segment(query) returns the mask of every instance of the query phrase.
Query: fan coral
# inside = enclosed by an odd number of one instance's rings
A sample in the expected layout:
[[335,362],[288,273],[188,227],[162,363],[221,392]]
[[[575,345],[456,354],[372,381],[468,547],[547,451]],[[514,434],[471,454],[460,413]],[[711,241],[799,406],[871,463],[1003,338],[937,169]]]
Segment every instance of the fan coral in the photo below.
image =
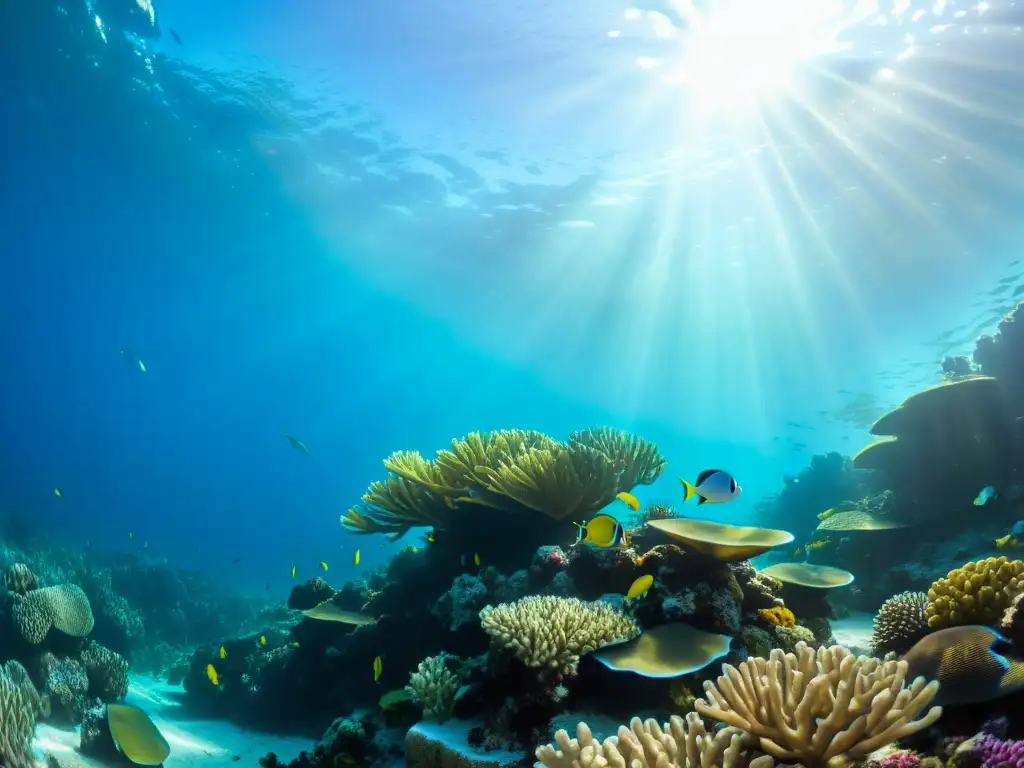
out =
[[907,664],[903,661],[882,661],[866,657],[856,657],[843,646],[813,649],[799,642],[793,654],[774,649],[768,658],[751,658],[737,666],[723,665],[723,676],[704,684],[707,700],[697,699],[696,712],[757,736],[761,751],[786,762],[798,761],[809,768],[824,766],[835,756],[862,757],[882,746],[931,726],[941,715],[942,707],[931,707],[923,717],[918,718],[938,692],[938,683],[918,679],[906,687]]
[[80,587],[72,583],[33,590],[24,595],[13,595],[14,599],[12,614],[13,620],[26,641],[33,644],[42,643],[52,626],[73,637],[84,637],[93,629],[94,617],[87,597]]
[[921,592],[904,592],[885,600],[874,618],[871,645],[873,654],[880,657],[890,652],[901,654],[906,652],[919,640],[930,631],[926,611],[928,603],[928,594]]
[[632,768],[743,768],[768,768],[774,763],[769,756],[750,760],[755,740],[735,728],[725,728],[712,734],[708,732],[699,715],[690,712],[686,717],[672,716],[669,723],[661,726],[654,720],[643,721],[633,717],[628,727],[620,726],[617,735],[602,742],[595,739],[586,723],[580,721],[576,730],[576,738],[571,738],[565,729],[555,732],[555,743],[538,747],[535,752],[538,762],[547,768],[600,768],[604,766],[628,766]]
[[994,624],[1010,604],[1014,596],[1024,589],[1024,562],[1017,560],[1010,561],[1004,556],[971,562],[950,571],[947,576],[936,580],[928,591],[927,622],[931,629],[975,623],[982,624]]
[[775,606],[771,608],[758,610],[758,615],[767,622],[774,625],[786,627],[791,627],[795,625],[795,617],[792,611],[784,607]]
[[38,579],[34,572],[25,563],[13,563],[4,571],[3,578],[4,585],[9,592],[23,595],[30,591],[38,588],[39,584]]
[[424,719],[443,722],[451,716],[455,698],[460,682],[458,676],[447,669],[446,664],[447,655],[443,653],[437,656],[428,657],[419,663],[417,671],[411,675],[409,685],[405,688],[422,706]]
[[9,661],[0,667],[0,763],[8,768],[33,768],[36,764],[31,751],[31,743],[35,731],[36,717],[48,714],[48,710],[31,681],[24,667],[16,661]]
[[602,602],[587,603],[577,599],[551,596],[530,596],[514,602],[485,607],[480,613],[481,625],[497,646],[507,649],[528,666],[558,669],[567,674],[575,673],[580,656],[611,644],[627,641],[640,634],[640,629],[633,619]]
[[559,521],[583,517],[609,504],[620,491],[627,491],[639,484],[652,484],[663,471],[665,461],[654,444],[620,431],[605,428],[575,432],[565,444],[539,432],[519,430],[473,433],[460,440],[453,440],[451,449],[439,451],[432,461],[413,451],[398,451],[383,462],[391,475],[384,481],[374,482],[363,496],[361,505],[351,508],[341,522],[354,533],[399,533],[413,526],[428,525],[440,529],[454,528],[462,514],[481,506],[517,513],[532,510]]

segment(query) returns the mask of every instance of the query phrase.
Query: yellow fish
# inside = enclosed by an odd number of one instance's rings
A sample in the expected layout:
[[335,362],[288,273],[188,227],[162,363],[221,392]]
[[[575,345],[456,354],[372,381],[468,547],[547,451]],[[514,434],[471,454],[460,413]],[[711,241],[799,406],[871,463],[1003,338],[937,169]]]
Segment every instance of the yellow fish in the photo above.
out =
[[217,672],[215,668],[212,663],[207,665],[206,670],[207,677],[214,686],[219,686],[219,681]]
[[1001,549],[1008,546],[1012,548],[1016,547],[1016,541],[1011,533],[995,540],[994,542],[997,548]]
[[654,577],[648,574],[639,577],[633,582],[626,594],[626,600],[632,600],[645,595],[654,583]]
[[221,659],[225,659],[227,658],[227,654],[226,650],[224,646],[221,646],[219,650],[219,658]]
[[621,492],[616,495],[617,499],[621,501],[632,510],[636,511],[640,509],[640,502],[633,494],[626,492]]
[[373,661],[373,665],[374,681],[377,682],[381,676],[382,670],[382,660],[380,656],[376,656]]
[[479,554],[478,553],[474,553],[473,562],[474,560],[474,565],[478,567],[481,565],[481,559]]
[[267,645],[267,641],[265,635],[261,635],[259,641],[261,646],[265,646]]
[[356,549],[353,556],[353,566],[359,566],[361,559],[361,549]]
[[799,556],[804,553],[803,552],[803,548],[802,547],[798,547],[793,551],[793,556]]
[[427,533],[426,538],[427,543],[431,544],[435,544],[435,539],[434,535],[433,530],[432,530]]
[[328,569],[328,565],[325,560],[321,560],[319,564],[322,569],[326,572]]
[[621,549],[628,547],[628,540],[624,528],[613,516],[605,514],[597,514],[585,524],[576,524],[579,530],[576,544],[585,543],[590,543],[602,548]]
[[290,575],[293,580],[296,576],[297,570],[297,566],[293,564],[291,567],[290,571]]
[[58,488],[54,488],[54,495],[59,498],[62,496],[62,491]]

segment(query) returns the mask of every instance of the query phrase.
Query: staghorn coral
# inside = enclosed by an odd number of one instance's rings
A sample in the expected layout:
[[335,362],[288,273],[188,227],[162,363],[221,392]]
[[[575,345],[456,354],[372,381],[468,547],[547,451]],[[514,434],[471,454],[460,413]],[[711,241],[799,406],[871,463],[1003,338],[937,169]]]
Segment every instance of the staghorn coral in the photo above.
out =
[[52,627],[73,637],[84,637],[93,629],[94,619],[89,601],[82,589],[75,584],[63,584],[55,586],[36,589],[24,595],[13,595],[12,616],[15,624],[26,641],[33,644],[41,643]]
[[440,450],[432,461],[413,451],[398,451],[383,462],[390,475],[386,480],[374,482],[363,496],[361,505],[351,508],[341,522],[354,533],[398,533],[414,526],[431,526],[441,530],[454,528],[460,519],[482,506],[514,513],[533,511],[559,521],[585,516],[610,503],[618,492],[655,481],[666,464],[654,444],[613,429],[595,429],[574,433],[566,444],[557,441],[542,433],[523,430],[504,430],[486,433],[474,433],[453,442],[450,450]]
[[947,576],[936,580],[928,591],[928,603],[926,609],[928,628],[935,629],[972,623],[985,624],[994,624],[1003,614],[1015,595],[1024,590],[1024,562],[1017,560],[1010,561],[1004,556],[967,563],[949,572]]
[[129,682],[128,677],[129,666],[127,661],[119,654],[95,642],[86,641],[79,657],[88,679],[90,696],[98,698],[107,703],[115,702],[127,696]]
[[859,758],[884,745],[929,727],[941,717],[942,707],[928,707],[938,690],[938,683],[919,678],[906,686],[907,662],[856,657],[843,646],[813,649],[799,642],[793,654],[774,649],[768,658],[751,658],[738,666],[723,665],[723,674],[716,681],[703,684],[707,698],[696,701],[696,712],[756,736],[761,750],[778,760],[801,763],[809,768],[825,765],[834,757]]
[[9,592],[21,595],[25,595],[29,591],[37,589],[39,585],[38,579],[35,573],[24,563],[17,562],[12,564],[5,569],[3,576],[3,581],[4,585]]
[[595,739],[586,723],[581,721],[576,728],[576,738],[571,738],[565,730],[557,730],[554,743],[538,747],[535,752],[536,759],[546,768],[602,768],[606,766],[637,768],[742,768],[770,768],[773,764],[771,758],[761,757],[750,761],[755,742],[752,738],[735,728],[726,728],[710,734],[697,713],[690,713],[684,718],[673,716],[663,727],[653,720],[642,721],[634,717],[627,726],[620,726],[617,735],[601,742]]
[[413,696],[423,709],[423,719],[443,722],[451,716],[456,694],[459,688],[460,682],[457,675],[447,669],[446,660],[451,657],[443,653],[436,656],[428,657],[419,663],[416,672],[412,673],[409,684],[405,690]]
[[602,602],[587,603],[577,599],[551,596],[530,596],[515,602],[486,607],[480,612],[481,626],[491,637],[492,643],[511,652],[527,666],[557,669],[567,674],[574,674],[580,657],[604,646],[629,640],[640,634],[640,629],[633,619]]
[[7,768],[33,768],[36,764],[31,751],[31,743],[34,735],[37,716],[48,715],[49,709],[33,685],[24,667],[16,661],[9,661],[0,667],[0,763]]
[[923,592],[908,591],[893,596],[884,601],[874,619],[871,640],[872,653],[880,657],[890,652],[901,654],[907,651],[930,630],[926,610],[928,603],[928,595]]
[[793,627],[796,623],[794,613],[787,608],[779,606],[759,610],[758,615],[767,622],[773,625],[785,627]]

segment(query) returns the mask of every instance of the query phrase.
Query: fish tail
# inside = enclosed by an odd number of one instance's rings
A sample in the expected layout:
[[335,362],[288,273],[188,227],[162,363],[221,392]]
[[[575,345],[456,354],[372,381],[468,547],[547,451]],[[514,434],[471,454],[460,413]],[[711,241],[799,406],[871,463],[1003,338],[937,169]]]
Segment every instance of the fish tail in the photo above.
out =
[[696,488],[689,482],[682,478],[679,479],[683,486],[683,498],[682,502],[685,503],[697,493]]

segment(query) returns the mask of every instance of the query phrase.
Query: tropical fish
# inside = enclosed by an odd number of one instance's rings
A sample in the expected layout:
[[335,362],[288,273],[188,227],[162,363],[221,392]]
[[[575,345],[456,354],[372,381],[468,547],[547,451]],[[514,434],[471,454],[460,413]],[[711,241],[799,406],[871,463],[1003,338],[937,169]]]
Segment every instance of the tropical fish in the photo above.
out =
[[226,650],[224,646],[219,647],[219,658],[221,659],[225,659],[227,658],[227,654]]
[[632,600],[645,595],[654,583],[654,577],[648,574],[638,577],[632,584],[626,594],[626,600]]
[[803,549],[802,547],[798,547],[793,551],[793,556],[799,556],[803,554]]
[[405,688],[399,688],[386,693],[379,699],[379,705],[382,710],[389,710],[403,704],[412,702],[414,698],[412,694]]
[[320,566],[325,572],[328,571],[328,565],[326,561],[322,560],[319,563]]
[[359,566],[361,559],[361,549],[356,549],[353,556],[353,566]]
[[1018,520],[1012,527],[1008,534],[998,539],[994,540],[996,547],[1000,549],[1007,547],[1014,548],[1021,546],[1021,539],[1024,539],[1024,520]]
[[479,553],[474,553],[473,559],[475,567],[480,567],[481,563],[481,559]]
[[132,705],[111,703],[107,707],[107,722],[109,731],[115,745],[131,763],[144,766],[159,766],[165,763],[170,754],[170,746],[161,732],[144,711]]
[[992,486],[984,486],[973,501],[973,506],[983,506],[992,499],[997,497],[996,489]]
[[641,505],[638,499],[633,494],[626,492],[620,492],[615,496],[618,500],[623,502],[626,506],[635,511],[639,510]]
[[374,682],[377,682],[382,674],[382,660],[379,655],[374,658],[373,663]]
[[285,435],[286,438],[294,449],[308,456],[311,454],[307,446],[301,441],[286,432]]
[[300,646],[299,642],[293,640],[290,644],[291,647],[295,648],[299,648]]
[[59,498],[62,497],[62,493],[60,489],[58,488],[54,488],[54,495]]
[[207,665],[206,670],[207,677],[214,686],[218,686],[219,682],[218,675],[216,670],[212,663]]
[[267,644],[267,640],[265,636],[266,635],[261,635],[259,641],[260,645],[262,646],[266,646]]
[[331,621],[358,626],[373,624],[376,620],[371,617],[355,612],[341,609],[328,598],[312,608],[301,611],[304,615],[310,618],[325,621]]
[[129,534],[129,539],[132,540],[134,539],[134,533],[130,531]]
[[730,474],[724,470],[711,469],[702,471],[693,485],[681,477],[680,480],[684,489],[683,504],[696,494],[698,498],[697,504],[712,503],[724,503],[735,499],[741,494],[742,488]]
[[436,540],[435,541],[435,536],[432,530],[426,534],[425,539],[428,544],[434,544]]
[[604,514],[597,514],[585,524],[576,524],[579,530],[576,544],[585,543],[590,543],[602,548],[623,549],[628,547],[628,539],[624,529],[617,519],[610,515]]
[[142,360],[137,357],[133,352],[123,347],[120,352],[123,358],[142,373],[146,373],[147,371],[146,367]]
[[296,576],[297,570],[297,565],[293,564],[291,567],[290,571],[290,575],[293,580]]

